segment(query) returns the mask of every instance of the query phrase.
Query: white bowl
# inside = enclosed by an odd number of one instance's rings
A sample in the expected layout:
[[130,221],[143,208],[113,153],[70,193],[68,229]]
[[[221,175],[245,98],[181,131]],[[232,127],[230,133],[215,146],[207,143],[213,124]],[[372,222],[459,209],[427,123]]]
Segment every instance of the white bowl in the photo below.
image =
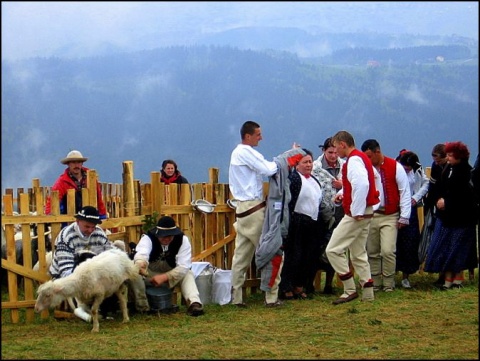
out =
[[236,209],[237,205],[237,200],[233,199],[228,199],[227,201],[227,205],[232,209]]
[[208,214],[213,213],[214,209],[216,205],[212,204],[209,202],[205,200],[196,200],[191,203],[194,208],[200,212]]

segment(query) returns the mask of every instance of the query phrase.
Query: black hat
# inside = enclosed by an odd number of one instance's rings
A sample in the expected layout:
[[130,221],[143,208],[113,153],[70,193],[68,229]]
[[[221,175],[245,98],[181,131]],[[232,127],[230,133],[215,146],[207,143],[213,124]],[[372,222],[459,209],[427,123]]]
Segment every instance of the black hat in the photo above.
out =
[[179,235],[183,232],[176,226],[175,221],[172,217],[166,216],[162,216],[159,220],[156,227],[156,236],[159,237],[163,237]]
[[101,224],[102,222],[99,215],[98,211],[95,207],[91,206],[84,206],[75,216],[75,218],[79,219],[96,224]]

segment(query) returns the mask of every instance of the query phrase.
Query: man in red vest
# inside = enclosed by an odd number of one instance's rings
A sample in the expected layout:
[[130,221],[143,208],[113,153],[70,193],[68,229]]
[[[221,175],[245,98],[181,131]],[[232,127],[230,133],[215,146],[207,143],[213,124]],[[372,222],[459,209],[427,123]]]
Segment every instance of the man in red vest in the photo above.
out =
[[367,156],[356,148],[353,136],[346,131],[339,131],[331,138],[339,157],[347,157],[346,161],[342,167],[342,188],[335,197],[335,203],[338,205],[342,204],[345,214],[338,225],[334,230],[326,249],[326,253],[330,263],[337,273],[343,284],[344,288],[343,294],[332,303],[336,305],[351,301],[358,297],[352,271],[349,266],[347,254],[348,249],[352,264],[359,277],[359,282],[362,289],[362,301],[374,301],[373,287],[366,249],[366,244],[370,222],[373,216],[373,206],[379,203],[379,195],[375,185],[374,172],[373,166]]
[[383,155],[378,142],[374,139],[368,139],[362,145],[361,149],[368,157],[380,175],[381,187],[378,187],[380,192],[380,206],[375,212],[371,223],[366,247],[375,291],[382,289],[386,292],[391,292],[395,289],[396,253],[396,245],[398,229],[408,225],[411,211],[411,195],[408,178],[403,166],[394,159]]

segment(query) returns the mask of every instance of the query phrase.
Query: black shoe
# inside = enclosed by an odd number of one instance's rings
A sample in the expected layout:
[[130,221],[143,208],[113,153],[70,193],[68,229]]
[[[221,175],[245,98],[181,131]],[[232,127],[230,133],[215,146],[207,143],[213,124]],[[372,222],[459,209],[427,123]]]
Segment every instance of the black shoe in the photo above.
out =
[[465,287],[462,285],[464,284],[453,283],[451,286],[452,290],[453,288],[458,289]]
[[266,303],[265,301],[265,307],[270,308],[274,308],[283,306],[283,302],[279,300],[275,301],[277,302],[270,303]]
[[247,308],[247,304],[245,303],[239,303],[233,304],[232,302],[232,305],[237,307],[240,308]]
[[294,293],[293,298],[295,299],[302,300],[306,300],[308,297],[306,293],[304,292],[300,292],[298,293]]
[[194,317],[199,316],[204,314],[203,306],[199,303],[198,302],[194,302],[188,307],[187,312],[187,314]]
[[333,301],[332,304],[336,305],[344,303],[346,303],[355,299],[358,298],[358,294],[359,293],[355,292],[345,297],[341,297]]
[[293,300],[294,298],[293,294],[290,290],[290,292],[281,292],[279,296],[279,299],[284,300]]

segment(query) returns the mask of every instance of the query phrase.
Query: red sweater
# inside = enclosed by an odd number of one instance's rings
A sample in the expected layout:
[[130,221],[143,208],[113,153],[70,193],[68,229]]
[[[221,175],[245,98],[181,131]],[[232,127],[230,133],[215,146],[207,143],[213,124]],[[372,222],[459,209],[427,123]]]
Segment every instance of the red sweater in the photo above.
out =
[[[76,212],[78,212],[82,206],[81,205],[81,187],[77,187],[75,182],[70,176],[68,167],[60,176],[56,181],[52,188],[52,191],[55,190],[59,192],[59,198],[61,203],[60,207],[60,211],[62,214],[66,214],[66,197],[68,189],[75,189],[77,193],[76,194]],[[97,181],[97,207],[100,216],[106,216],[106,208],[102,198],[101,188],[99,183]],[[51,214],[51,200],[48,196],[45,208],[45,214]],[[82,174],[86,174],[89,169],[85,167],[82,167]],[[84,177],[81,182],[83,188],[86,186],[86,178]]]

